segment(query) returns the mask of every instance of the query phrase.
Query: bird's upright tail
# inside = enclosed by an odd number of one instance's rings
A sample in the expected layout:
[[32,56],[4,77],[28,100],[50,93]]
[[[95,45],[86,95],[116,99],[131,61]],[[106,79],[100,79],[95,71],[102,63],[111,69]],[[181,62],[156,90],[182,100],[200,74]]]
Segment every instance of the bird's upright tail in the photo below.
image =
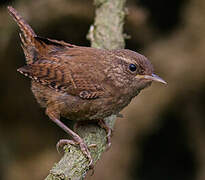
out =
[[35,58],[34,56],[35,54],[35,37],[37,36],[33,30],[29,25],[22,17],[13,7],[9,6],[8,7],[8,11],[9,13],[17,23],[20,28],[20,30],[23,32],[19,34],[22,42],[22,47],[24,51],[25,57],[26,55],[26,60],[28,64],[32,63]]
[[9,13],[17,23],[22,33],[19,34],[22,42],[22,48],[23,48],[26,59],[27,64],[31,64],[37,60],[39,59],[39,57],[45,56],[49,54],[50,52],[55,51],[60,51],[60,49],[71,48],[75,47],[75,45],[70,44],[63,41],[54,40],[46,38],[38,37],[33,30],[23,18],[13,7],[9,6],[8,7],[8,11]]
[[9,6],[8,7],[8,11],[11,16],[12,16],[19,26],[24,35],[26,39],[30,39],[31,37],[35,37],[36,35],[32,28],[28,25],[28,24],[21,16],[13,7]]

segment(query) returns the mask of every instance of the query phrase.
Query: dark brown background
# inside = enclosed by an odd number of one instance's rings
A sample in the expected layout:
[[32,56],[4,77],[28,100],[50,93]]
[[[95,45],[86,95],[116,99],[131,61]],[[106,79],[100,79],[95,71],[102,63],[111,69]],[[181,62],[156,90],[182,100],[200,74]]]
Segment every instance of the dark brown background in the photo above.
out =
[[[86,178],[92,180],[111,180],[115,179],[122,180],[205,180],[205,174],[205,94],[205,4],[204,0],[154,0],[128,0],[127,6],[129,14],[126,19],[125,28],[125,33],[132,37],[126,41],[126,47],[144,54],[151,60],[155,67],[155,72],[168,82],[168,87],[155,83],[148,89],[143,91],[123,112],[124,118],[118,119],[115,128],[112,147],[97,164],[94,176]],[[0,0],[0,110],[0,179],[7,180],[35,180],[44,179],[52,165],[60,159],[54,146],[58,140],[67,135],[50,121],[36,102],[30,90],[30,83],[28,79],[17,73],[16,69],[24,64],[24,56],[19,44],[18,29],[16,25],[6,12],[6,5],[13,5],[27,20],[39,35],[69,42],[78,45],[84,45],[89,46],[89,41],[86,40],[86,35],[94,17],[94,7],[91,0],[15,0]]]

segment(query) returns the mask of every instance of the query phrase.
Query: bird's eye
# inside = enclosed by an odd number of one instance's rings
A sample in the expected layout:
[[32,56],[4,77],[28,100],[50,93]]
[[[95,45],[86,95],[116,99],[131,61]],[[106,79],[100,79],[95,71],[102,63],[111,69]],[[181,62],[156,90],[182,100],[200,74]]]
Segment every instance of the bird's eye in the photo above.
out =
[[133,72],[136,71],[137,68],[135,64],[130,64],[129,66],[129,70]]

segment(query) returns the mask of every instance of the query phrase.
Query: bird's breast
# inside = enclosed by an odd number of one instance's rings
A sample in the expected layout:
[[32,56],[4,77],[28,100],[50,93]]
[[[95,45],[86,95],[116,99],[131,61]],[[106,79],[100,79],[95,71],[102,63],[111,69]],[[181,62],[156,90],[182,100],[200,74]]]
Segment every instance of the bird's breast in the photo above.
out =
[[122,95],[120,92],[116,92],[107,96],[100,97],[95,99],[87,100],[89,99],[83,99],[78,96],[68,95],[70,94],[58,92],[48,87],[46,87],[38,83],[34,82],[32,82],[32,90],[38,102],[41,106],[46,108],[51,104],[55,105],[55,106],[60,113],[60,115],[70,120],[79,121],[88,120],[101,119],[109,116],[114,114],[118,114],[121,110],[129,104],[132,98],[130,95],[125,95],[127,94]]

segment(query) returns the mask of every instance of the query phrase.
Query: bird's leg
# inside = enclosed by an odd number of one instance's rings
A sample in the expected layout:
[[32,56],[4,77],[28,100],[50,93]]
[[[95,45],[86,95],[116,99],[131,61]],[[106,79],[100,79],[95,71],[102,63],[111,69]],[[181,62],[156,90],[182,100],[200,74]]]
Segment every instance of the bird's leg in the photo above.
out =
[[56,146],[57,146],[57,150],[61,147],[67,144],[75,145],[79,145],[81,150],[86,157],[88,158],[89,162],[89,167],[92,168],[93,168],[93,161],[89,150],[88,149],[87,145],[86,145],[81,137],[69,128],[63,123],[59,120],[60,118],[60,113],[56,112],[56,110],[52,111],[54,109],[47,107],[46,112],[46,113],[53,122],[54,122],[60,127],[74,139],[72,140],[63,139],[59,140],[59,141]]
[[[111,139],[112,131],[113,131],[107,124],[103,119],[99,119],[101,120],[93,120],[81,121],[77,121],[74,125],[74,130],[75,130],[80,126],[90,123],[97,123],[101,128],[105,129],[107,136],[107,150],[110,148],[111,144]],[[91,144],[90,147],[96,147],[96,146],[95,144]]]
[[[81,126],[89,124],[87,123],[92,123],[92,122],[96,124],[96,121],[88,120],[82,120],[84,121],[79,121],[75,122],[74,127],[73,125],[73,129],[76,133],[77,131],[77,129]],[[95,144],[90,144],[86,146],[90,147],[88,148],[94,148],[98,146]]]
[[107,151],[111,146],[111,141],[112,131],[113,131],[103,119],[99,119],[101,120],[98,120],[98,124],[101,128],[105,129],[105,130],[107,134]]

